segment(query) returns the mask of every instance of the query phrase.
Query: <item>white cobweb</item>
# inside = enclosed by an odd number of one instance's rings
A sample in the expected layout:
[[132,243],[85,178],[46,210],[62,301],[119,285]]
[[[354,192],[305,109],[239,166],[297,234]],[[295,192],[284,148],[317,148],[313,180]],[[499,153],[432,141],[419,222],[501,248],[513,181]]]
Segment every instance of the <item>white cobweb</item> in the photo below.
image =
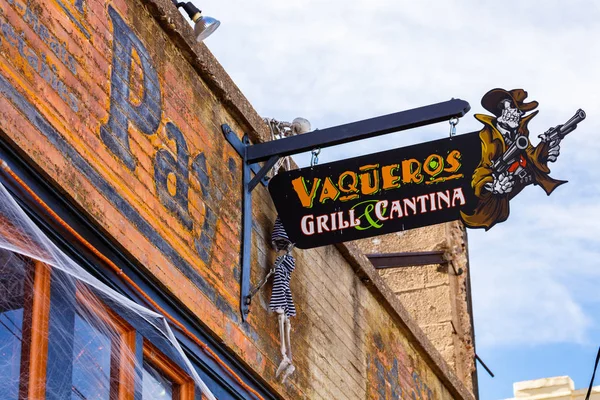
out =
[[[57,390],[64,396],[65,390],[60,384],[56,387],[29,378],[28,361],[32,357],[44,358],[43,349],[30,348],[31,337],[40,334],[35,332],[39,324],[32,324],[33,298],[41,305],[45,303],[51,317],[67,321],[65,331],[41,332],[57,340],[48,343],[48,371],[52,373],[52,367],[66,372],[64,378],[71,399],[111,399],[118,395],[115,390],[126,391],[138,385],[138,390],[143,390],[143,399],[166,399],[177,392],[178,385],[165,375],[152,357],[140,361],[131,342],[117,321],[125,321],[142,333],[155,346],[153,352],[160,353],[176,364],[184,371],[194,388],[195,398],[216,399],[201,379],[180,346],[164,316],[132,301],[102,283],[61,251],[29,218],[4,187],[0,183],[0,399],[14,399],[26,397],[18,390],[49,395],[48,391]],[[34,291],[34,282],[40,268],[50,268],[51,290],[49,297]],[[36,266],[36,260],[49,267]],[[36,390],[31,385],[45,386]],[[123,397],[134,399],[132,393]]]

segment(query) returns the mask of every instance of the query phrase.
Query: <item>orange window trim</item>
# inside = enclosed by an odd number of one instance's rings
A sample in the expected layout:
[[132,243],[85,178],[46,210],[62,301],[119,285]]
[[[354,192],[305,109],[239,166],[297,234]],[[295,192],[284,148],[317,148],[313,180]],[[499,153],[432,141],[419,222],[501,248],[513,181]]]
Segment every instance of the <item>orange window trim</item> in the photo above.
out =
[[188,374],[176,364],[161,352],[153,345],[148,340],[144,339],[143,355],[146,360],[166,376],[170,380],[174,383],[173,394],[173,400],[194,400],[194,392],[195,386],[194,382]]
[[35,261],[26,275],[26,280],[34,283],[26,286],[24,298],[25,300],[22,332],[23,332],[21,363],[21,380],[19,390],[19,399],[45,399],[46,374],[48,341],[48,324],[50,304],[50,288],[51,268],[42,262]]

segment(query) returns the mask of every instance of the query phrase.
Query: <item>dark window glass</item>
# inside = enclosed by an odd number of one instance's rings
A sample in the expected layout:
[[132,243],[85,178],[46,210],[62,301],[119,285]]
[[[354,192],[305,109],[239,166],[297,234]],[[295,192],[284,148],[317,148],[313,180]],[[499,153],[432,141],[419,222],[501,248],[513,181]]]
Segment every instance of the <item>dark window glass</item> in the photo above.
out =
[[0,250],[0,399],[18,399],[21,358],[23,321],[24,315],[24,296],[25,274],[27,266],[16,254]]
[[95,399],[99,400],[104,399],[109,399],[110,393],[111,341],[110,337],[85,320],[78,314],[76,313],[74,327],[73,358],[72,400],[78,400],[85,399],[90,400]]
[[143,366],[143,400],[162,400],[173,399],[173,383],[150,364],[144,361]]

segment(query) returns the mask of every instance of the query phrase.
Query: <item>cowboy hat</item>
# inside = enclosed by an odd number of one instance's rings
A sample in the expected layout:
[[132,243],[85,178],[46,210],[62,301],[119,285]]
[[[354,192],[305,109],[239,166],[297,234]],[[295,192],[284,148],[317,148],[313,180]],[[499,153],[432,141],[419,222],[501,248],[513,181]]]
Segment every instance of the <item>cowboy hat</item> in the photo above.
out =
[[524,112],[530,111],[538,107],[539,102],[535,101],[525,103],[523,102],[528,96],[527,92],[522,89],[515,89],[508,91],[498,88],[489,91],[484,95],[481,101],[482,106],[487,110],[497,116],[502,115],[502,109],[501,105],[504,100],[510,100],[516,108]]

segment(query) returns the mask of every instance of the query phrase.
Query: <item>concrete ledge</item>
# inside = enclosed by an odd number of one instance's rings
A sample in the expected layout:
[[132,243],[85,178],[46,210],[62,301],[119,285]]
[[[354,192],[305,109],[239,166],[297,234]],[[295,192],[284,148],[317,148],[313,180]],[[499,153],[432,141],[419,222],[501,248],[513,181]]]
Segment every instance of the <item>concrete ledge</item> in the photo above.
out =
[[[573,400],[583,400],[587,394],[588,388],[576,389],[573,380],[568,376],[558,376],[518,382],[513,384],[514,398],[507,400],[548,400],[553,399],[560,400],[564,399]],[[595,400],[600,399],[600,386],[594,386],[591,391],[591,400]]]

